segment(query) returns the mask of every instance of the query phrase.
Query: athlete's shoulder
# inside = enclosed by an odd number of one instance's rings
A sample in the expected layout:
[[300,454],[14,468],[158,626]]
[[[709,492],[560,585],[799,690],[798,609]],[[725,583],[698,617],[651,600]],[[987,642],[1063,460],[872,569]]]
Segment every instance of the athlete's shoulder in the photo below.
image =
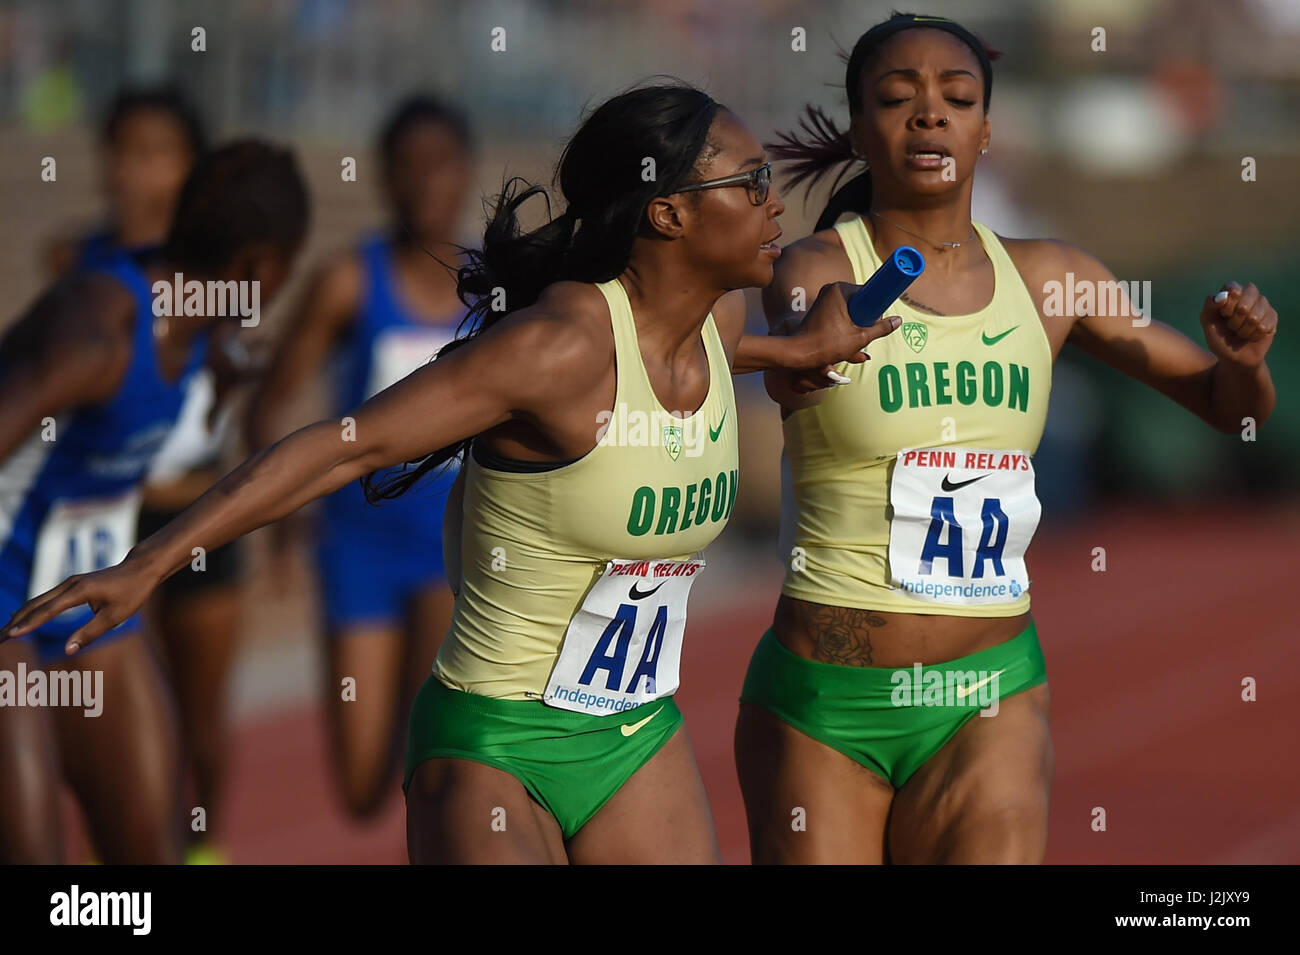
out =
[[596,285],[573,281],[561,281],[549,285],[533,304],[503,317],[484,333],[484,339],[493,340],[514,353],[527,355],[532,378],[556,378],[576,384],[606,369],[614,357],[614,342],[608,304]]
[[0,340],[0,364],[12,372],[22,367],[38,370],[43,379],[77,382],[64,390],[66,398],[83,401],[96,400],[114,392],[129,363],[133,349],[135,323],[141,320],[134,295],[123,283],[106,273],[84,272],[67,276],[50,286]]
[[[105,271],[87,271],[69,275],[55,282],[35,304],[30,314],[38,319],[61,348],[73,344],[83,335],[90,341],[131,340],[137,319],[138,304],[133,290],[121,279]],[[73,340],[62,339],[62,334],[75,329],[79,336]]]
[[838,231],[832,227],[811,234],[781,248],[781,255],[776,264],[776,272],[800,271],[829,265],[837,267],[847,264],[847,255]]
[[595,284],[566,280],[553,283],[545,288],[533,306],[518,313],[519,318],[532,323],[535,328],[545,328],[548,335],[570,342],[591,342],[608,340],[612,348],[611,316],[607,299]]
[[1072,272],[1079,277],[1090,276],[1099,271],[1106,272],[1105,266],[1095,257],[1076,246],[1063,240],[1047,238],[1017,239],[998,236],[999,241],[1025,280],[1062,280],[1066,272]]
[[853,267],[836,229],[832,228],[814,233],[784,247],[775,265],[773,281],[762,291],[764,309],[770,320],[791,312],[793,298],[799,288],[803,290],[803,297],[809,308],[824,285],[840,281],[853,281]]
[[365,266],[362,250],[354,247],[335,251],[321,259],[309,281],[310,295],[314,302],[315,311],[319,314],[323,312],[330,314],[350,313],[360,306],[365,280]]

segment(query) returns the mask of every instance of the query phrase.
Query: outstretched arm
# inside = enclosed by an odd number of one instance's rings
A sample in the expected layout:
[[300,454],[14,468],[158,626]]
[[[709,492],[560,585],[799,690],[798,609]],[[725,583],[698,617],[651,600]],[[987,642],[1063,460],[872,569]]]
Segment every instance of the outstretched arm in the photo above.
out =
[[872,328],[860,328],[851,321],[847,309],[847,299],[858,286],[840,282],[838,288],[822,289],[804,322],[793,322],[778,335],[753,335],[744,333],[745,311],[743,294],[736,290],[720,298],[712,311],[730,358],[733,375],[764,371],[785,372],[805,375],[809,388],[822,388],[831,383],[824,372],[839,361],[860,362],[867,360],[863,350],[870,342],[893,329],[885,321]]
[[[513,419],[533,419],[554,400],[555,382],[582,385],[581,349],[569,346],[582,332],[540,303],[505,319],[473,342],[425,366],[364,403],[341,421],[322,421],[302,429],[258,453],[220,481],[168,525],[138,545],[122,563],[95,573],[71,578],[21,607],[0,634],[0,640],[24,635],[68,608],[88,603],[97,614],[68,639],[69,651],[76,650],[120,623],[140,607],[156,585],[187,563],[196,545],[209,550],[283,517],[305,504],[371,472],[424,456]],[[521,354],[528,356],[532,375],[503,375],[499,370],[516,362]]]
[[[1199,318],[1208,351],[1171,326],[1155,321],[1136,327],[1121,284],[1119,314],[1095,314],[1077,317],[1066,340],[1120,371],[1155,388],[1224,433],[1239,431],[1246,416],[1262,424],[1273,411],[1276,395],[1265,357],[1277,331],[1278,314],[1254,285],[1229,282],[1206,295]],[[1093,256],[1067,246],[1076,284],[1083,278],[1098,283],[1115,282],[1115,276]]]

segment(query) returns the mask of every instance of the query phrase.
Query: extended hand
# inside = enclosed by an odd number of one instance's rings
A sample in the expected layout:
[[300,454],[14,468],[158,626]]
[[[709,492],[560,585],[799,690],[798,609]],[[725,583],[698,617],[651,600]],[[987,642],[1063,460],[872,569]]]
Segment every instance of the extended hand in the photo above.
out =
[[813,356],[807,371],[793,373],[791,387],[796,393],[805,393],[832,385],[846,383],[848,379],[836,373],[833,366],[838,362],[861,363],[870,359],[865,349],[869,343],[893,332],[902,322],[898,316],[883,317],[867,329],[853,323],[848,310],[848,301],[861,286],[850,283],[838,282],[824,285],[798,334],[809,337]]
[[89,605],[95,616],[73,633],[65,645],[65,653],[73,653],[123,622],[142,606],[159,582],[158,578],[129,557],[121,563],[93,573],[72,576],[51,590],[30,600],[16,611],[0,633],[0,642],[26,635],[67,610],[82,605]]

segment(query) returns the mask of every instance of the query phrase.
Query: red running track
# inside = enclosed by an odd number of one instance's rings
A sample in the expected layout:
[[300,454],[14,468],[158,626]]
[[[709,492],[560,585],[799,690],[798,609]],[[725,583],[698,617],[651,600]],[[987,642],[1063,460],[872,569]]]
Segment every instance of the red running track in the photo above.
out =
[[[1300,537],[1300,511],[1290,509],[1226,513],[1185,510],[1115,510],[1066,528],[1044,528],[1030,553],[1035,615],[1048,665],[1056,762],[1048,861],[1054,863],[1300,863],[1300,777],[1295,714],[1300,711],[1300,649],[1286,596],[1296,587],[1292,546]],[[227,843],[233,861],[244,863],[404,863],[406,859],[401,789],[375,824],[359,828],[346,822],[327,785],[323,724],[314,707],[303,707],[266,717],[239,730],[231,770]],[[765,585],[737,595],[731,611],[691,622],[678,700],[688,723],[712,804],[726,862],[745,863],[749,857],[743,812],[732,756],[732,736],[738,696],[750,649],[769,622],[776,591]],[[1242,680],[1257,680],[1257,702],[1242,702]],[[1091,830],[1094,806],[1106,809],[1107,831]],[[1105,548],[1106,571],[1092,571],[1095,547]]]

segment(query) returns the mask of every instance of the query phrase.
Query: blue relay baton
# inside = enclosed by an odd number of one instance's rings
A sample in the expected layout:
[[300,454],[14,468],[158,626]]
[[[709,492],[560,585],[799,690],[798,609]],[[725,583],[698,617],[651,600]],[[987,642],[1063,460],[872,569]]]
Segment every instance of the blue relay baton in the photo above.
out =
[[924,259],[920,252],[910,246],[900,246],[890,256],[849,300],[848,308],[852,321],[860,327],[869,327],[875,324],[887,309],[922,273],[925,267]]

